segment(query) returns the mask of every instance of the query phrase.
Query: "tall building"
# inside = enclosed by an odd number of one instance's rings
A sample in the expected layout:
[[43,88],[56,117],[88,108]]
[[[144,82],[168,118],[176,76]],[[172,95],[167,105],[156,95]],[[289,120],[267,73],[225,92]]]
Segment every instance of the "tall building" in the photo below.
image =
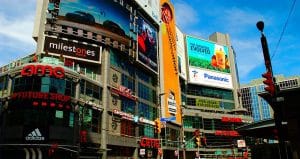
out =
[[[254,122],[256,122],[269,119],[273,119],[273,115],[274,113],[272,109],[266,101],[258,95],[260,93],[266,90],[264,90],[265,85],[263,83],[264,78],[259,78],[261,79],[256,79],[252,80],[249,84],[242,85],[240,90],[241,96],[241,102],[243,107],[246,108],[249,113],[253,118]],[[285,89],[289,88],[298,87],[299,85],[299,76],[285,78],[283,75],[277,75],[279,76],[275,76],[276,80],[277,83],[280,89]]]
[[183,122],[184,139],[186,143],[186,158],[191,158],[199,156],[205,158],[213,158],[218,156],[231,157],[242,155],[237,150],[243,146],[238,145],[237,141],[246,141],[243,137],[239,135],[235,128],[244,124],[252,121],[251,117],[246,115],[245,109],[241,108],[239,104],[238,91],[239,86],[236,68],[235,55],[231,47],[229,35],[216,32],[210,36],[209,40],[206,40],[182,33],[178,28],[177,30],[177,48],[179,59],[179,66],[181,86],[182,96]]
[[0,77],[1,86],[0,153],[0,158],[8,159],[13,158],[101,158],[105,159],[114,158],[156,158],[159,152],[160,142],[158,135],[155,131],[155,121],[158,117],[158,102],[157,97],[159,90],[159,53],[159,35],[160,5],[159,1],[97,1],[89,0],[85,1],[51,0],[42,1],[38,0],[35,25],[33,36],[37,43],[36,52],[2,67]]
[[80,1],[60,0],[38,1],[33,36],[37,43],[36,52],[0,68],[0,158],[100,158],[104,159],[125,158],[171,158],[180,157],[193,158],[199,156],[203,157],[230,156],[238,155],[238,149],[245,146],[237,144],[244,139],[234,129],[239,126],[252,120],[239,105],[239,100],[237,91],[239,87],[235,61],[235,55],[231,47],[229,36],[219,33],[213,34],[209,40],[200,39],[180,32],[176,27],[174,8],[168,0],[129,1],[117,0],[96,1],[92,0]]

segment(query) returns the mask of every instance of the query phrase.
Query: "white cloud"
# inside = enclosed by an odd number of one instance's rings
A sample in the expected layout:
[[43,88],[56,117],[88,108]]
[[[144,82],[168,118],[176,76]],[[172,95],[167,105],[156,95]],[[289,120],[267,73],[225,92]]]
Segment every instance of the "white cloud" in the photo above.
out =
[[192,25],[193,23],[197,23],[199,20],[198,14],[196,10],[191,6],[184,1],[180,1],[174,4],[175,10],[176,22],[180,27],[184,28],[188,25]]
[[31,37],[32,37],[32,35],[34,19],[32,15],[27,16],[23,17],[17,17],[13,19],[8,19],[5,15],[1,14],[0,15],[0,36],[3,36],[8,38],[13,39],[20,42],[29,43],[31,44],[33,41]]

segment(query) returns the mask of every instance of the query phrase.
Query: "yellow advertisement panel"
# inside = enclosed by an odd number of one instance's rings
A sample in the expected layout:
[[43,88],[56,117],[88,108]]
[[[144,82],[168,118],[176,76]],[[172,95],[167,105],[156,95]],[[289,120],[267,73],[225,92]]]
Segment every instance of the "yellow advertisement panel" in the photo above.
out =
[[167,0],[161,0],[161,20],[162,22],[160,28],[161,37],[162,51],[160,55],[161,59],[161,72],[160,72],[162,79],[162,91],[166,94],[163,96],[164,100],[164,114],[161,115],[164,117],[169,117],[176,116],[176,123],[181,124],[181,98],[179,77],[178,66],[176,47],[176,35],[175,18],[174,9],[171,3]]

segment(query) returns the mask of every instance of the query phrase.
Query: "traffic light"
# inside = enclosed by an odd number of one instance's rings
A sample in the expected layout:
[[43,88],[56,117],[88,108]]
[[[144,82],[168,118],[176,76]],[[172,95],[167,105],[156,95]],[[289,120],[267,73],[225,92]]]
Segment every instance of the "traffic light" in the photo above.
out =
[[263,77],[266,79],[262,82],[266,85],[267,85],[264,89],[269,93],[270,93],[271,96],[274,96],[275,92],[275,85],[273,79],[273,77],[271,71],[267,71],[266,73],[262,74],[262,78]]
[[196,136],[195,139],[196,146],[199,147],[201,146],[201,140],[200,136]]
[[195,143],[197,147],[200,147],[201,146],[201,142],[200,131],[199,129],[196,129],[193,134],[194,136]]
[[155,133],[159,133],[157,134],[161,133],[161,123],[159,118],[155,119]]

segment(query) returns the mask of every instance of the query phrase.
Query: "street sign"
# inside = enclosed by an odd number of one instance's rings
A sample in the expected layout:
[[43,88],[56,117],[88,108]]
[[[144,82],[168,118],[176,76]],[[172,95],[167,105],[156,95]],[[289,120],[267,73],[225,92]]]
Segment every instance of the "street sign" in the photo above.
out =
[[160,118],[160,121],[163,122],[167,122],[176,120],[176,117],[174,116],[172,116],[168,118]]

